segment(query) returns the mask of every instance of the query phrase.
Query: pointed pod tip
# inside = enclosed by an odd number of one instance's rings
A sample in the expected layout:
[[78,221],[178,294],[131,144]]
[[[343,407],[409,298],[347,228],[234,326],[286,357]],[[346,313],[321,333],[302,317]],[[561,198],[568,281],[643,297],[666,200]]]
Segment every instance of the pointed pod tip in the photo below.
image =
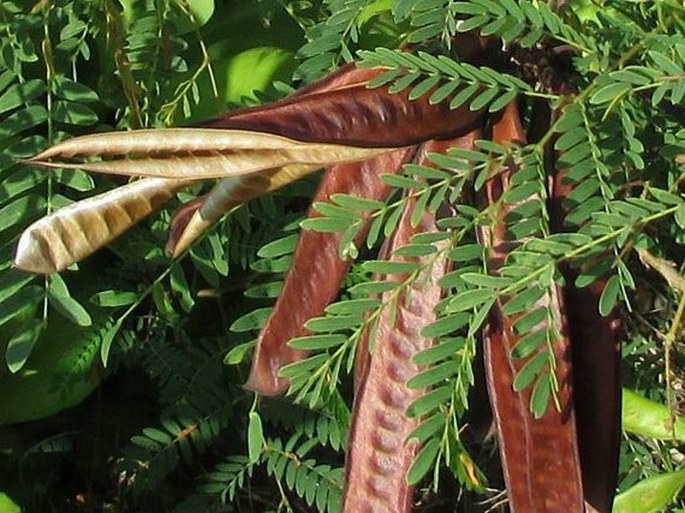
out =
[[199,211],[195,211],[180,233],[171,233],[165,249],[168,255],[173,258],[177,258],[184,252],[202,235],[215,223],[203,219]]
[[253,369],[243,387],[245,389],[266,397],[272,397],[282,395],[287,391],[289,384],[287,380],[272,375],[270,376],[265,376],[258,372],[256,373]]
[[17,159],[18,163],[23,165],[32,167],[53,168],[58,168],[69,167],[73,168],[77,166],[73,164],[55,162],[51,162],[46,159],[50,157],[46,157],[43,152],[32,157],[21,159]]
[[[19,270],[38,274],[48,274],[56,272],[65,267],[57,266],[52,258],[46,257],[47,248],[41,242],[39,238],[35,238],[30,227],[20,237],[12,265]],[[48,250],[47,255],[50,254]]]

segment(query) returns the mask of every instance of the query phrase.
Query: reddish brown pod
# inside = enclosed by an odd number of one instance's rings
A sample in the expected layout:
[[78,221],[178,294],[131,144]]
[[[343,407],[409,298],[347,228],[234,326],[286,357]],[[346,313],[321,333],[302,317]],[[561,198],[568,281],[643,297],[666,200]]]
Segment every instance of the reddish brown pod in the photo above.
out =
[[[203,124],[203,126],[213,128],[250,130],[271,133],[302,141],[319,142],[324,141],[363,147],[397,147],[417,144],[430,139],[453,137],[466,134],[480,124],[482,116],[481,111],[472,111],[465,105],[452,111],[446,101],[431,105],[428,93],[413,101],[408,100],[409,88],[396,94],[390,94],[387,86],[369,89],[365,82],[355,83],[356,77],[346,84],[343,74],[332,80],[330,85],[341,88],[319,92],[311,89],[301,95],[292,96],[268,106],[234,112],[218,117]],[[360,77],[367,78],[372,74],[369,70],[359,71],[351,70],[347,73],[359,73]]]
[[[282,366],[302,359],[306,353],[290,348],[287,344],[290,339],[309,334],[304,325],[311,318],[323,315],[325,309],[335,298],[349,269],[350,260],[339,257],[339,250],[342,234],[311,231],[302,231],[293,256],[293,262],[286,276],[283,288],[274,308],[259,336],[252,363],[252,369],[245,387],[264,395],[271,396],[285,392],[289,383],[277,374]],[[408,161],[414,152],[414,148],[405,148],[359,163],[334,166],[325,173],[313,202],[326,202],[334,193],[345,193],[372,199],[383,200],[390,188],[380,180],[380,173],[398,172],[404,162]],[[368,220],[358,233],[356,243],[360,245],[367,233]],[[309,212],[309,217],[318,215],[312,207]]]
[[[578,272],[568,265],[562,265],[561,270],[566,282],[564,289],[565,310],[572,342],[573,382],[579,452],[582,470],[583,486],[588,513],[611,513],[617,482],[621,429],[621,390],[620,367],[622,329],[620,318],[615,311],[604,318],[599,312],[599,299],[606,283],[606,278],[600,278],[588,287],[577,288],[574,283]],[[563,223],[567,208],[563,200],[572,190],[572,185],[564,179],[565,170],[556,169],[554,175],[550,209],[554,230],[561,231],[568,228]]]
[[[383,294],[382,303],[387,306],[380,316],[374,335],[375,345],[361,381],[356,387],[357,391],[349,440],[346,465],[346,485],[343,511],[350,513],[399,513],[412,511],[413,488],[407,484],[406,476],[420,446],[416,439],[406,440],[412,430],[418,426],[419,419],[406,417],[406,408],[424,392],[410,389],[405,383],[420,370],[411,360],[413,355],[430,346],[432,341],[421,336],[421,329],[435,319],[434,309],[441,297],[441,290],[436,281],[444,275],[446,263],[444,257],[435,261],[424,275],[414,281],[409,292]],[[409,200],[394,235],[386,241],[381,253],[382,259],[403,260],[392,256],[393,250],[409,242],[413,234],[436,230],[434,215],[426,214],[416,228],[411,226],[410,218],[415,201]],[[387,278],[402,281],[407,276],[393,276]],[[365,352],[366,346],[357,349]]]
[[[421,271],[405,288],[383,294],[380,301],[384,308],[378,319],[367,327],[358,345],[355,366],[355,394],[352,424],[349,437],[346,464],[346,481],[343,511],[348,512],[401,513],[411,511],[414,488],[407,483],[407,473],[420,447],[417,440],[407,438],[419,424],[421,419],[406,416],[406,411],[410,404],[424,394],[425,390],[410,389],[406,382],[421,370],[412,360],[413,356],[432,345],[433,340],[422,336],[421,330],[436,319],[435,308],[440,300],[442,291],[437,281],[448,271],[448,262],[444,254],[413,259],[395,256],[393,251],[408,243],[415,234],[438,231],[434,215],[426,211],[417,226],[411,225],[411,216],[416,204],[416,198],[409,198],[393,235],[385,241],[380,253],[380,258],[396,261],[418,261]],[[443,153],[452,147],[471,148],[480,131],[476,130],[457,140],[430,141],[421,146],[415,161],[420,164],[430,165],[426,155],[430,152]],[[407,279],[407,275],[391,275],[386,278],[401,282]]]
[[[559,386],[557,397],[561,408],[548,407],[542,418],[536,419],[530,409],[531,386],[519,392],[513,389],[514,378],[527,359],[515,360],[512,351],[520,339],[513,328],[518,316],[508,316],[503,313],[501,299],[495,303],[483,333],[485,364],[489,396],[497,428],[501,459],[510,507],[513,513],[583,513],[585,509],[576,434],[572,381],[571,342],[566,321],[563,298],[559,289],[554,289],[550,298],[543,298],[549,308],[557,313],[555,331],[561,335],[553,344],[556,366],[554,370]],[[481,229],[480,236],[483,242],[490,250],[489,265],[492,272],[496,272],[513,246],[525,241],[509,240],[505,220],[507,213],[514,206],[500,205],[490,226]],[[493,141],[502,144],[513,142],[525,143],[525,136],[516,104],[512,102],[493,125]],[[514,163],[510,163],[486,182],[484,204],[494,206],[509,187],[509,180],[516,171]]]

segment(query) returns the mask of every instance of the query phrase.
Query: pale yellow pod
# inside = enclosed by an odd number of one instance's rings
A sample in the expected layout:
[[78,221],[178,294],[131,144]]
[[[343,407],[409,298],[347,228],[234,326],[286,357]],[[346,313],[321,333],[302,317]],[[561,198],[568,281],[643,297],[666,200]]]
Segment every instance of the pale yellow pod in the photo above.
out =
[[[176,128],[95,134],[69,139],[50,148],[26,162],[47,167],[78,169],[102,173],[182,179],[207,179],[243,175],[295,164],[319,166],[362,160],[391,150],[391,148],[369,148],[337,144],[305,142],[265,133],[236,130],[190,128],[180,129]],[[92,162],[82,160],[93,156],[107,156],[111,159]]]
[[211,191],[200,209],[195,212],[176,241],[171,240],[167,248],[173,257],[177,257],[221,218],[226,213],[238,206],[265,193],[271,192],[299,179],[316,170],[318,166],[295,164],[276,169],[268,170],[259,173],[225,178],[219,181]]
[[103,246],[158,209],[177,192],[188,186],[193,180],[173,180],[157,178],[149,178],[139,180],[62,208],[30,225],[21,235],[17,248],[14,265],[18,268],[26,271],[45,274],[59,271],[84,258]]
[[[113,174],[150,177],[61,209],[34,223],[21,235],[14,264],[20,269],[38,273],[47,273],[59,271],[87,256],[113,239],[158,208],[175,193],[194,181],[215,178],[223,179],[209,197],[207,202],[184,229],[178,241],[170,246],[174,255],[178,255],[220,218],[228,210],[250,199],[283,186],[318,168],[334,164],[361,160],[393,150],[389,148],[367,148],[337,144],[305,142],[267,133],[237,130],[190,128],[175,128],[94,134],[68,139],[49,148],[26,162],[32,165],[55,168],[78,169]],[[88,161],[83,159],[105,155],[107,160]]]

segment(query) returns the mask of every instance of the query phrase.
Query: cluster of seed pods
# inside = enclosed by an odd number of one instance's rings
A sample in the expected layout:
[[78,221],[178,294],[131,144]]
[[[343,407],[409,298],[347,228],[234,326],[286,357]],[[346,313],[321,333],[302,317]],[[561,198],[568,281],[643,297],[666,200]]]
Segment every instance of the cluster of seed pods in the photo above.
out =
[[[271,105],[227,113],[196,128],[101,134],[78,138],[56,145],[31,160],[34,164],[147,176],[121,188],[62,209],[30,226],[20,239],[15,264],[34,273],[59,271],[110,241],[194,181],[217,177],[221,179],[210,193],[182,206],[172,220],[167,251],[177,256],[226,212],[250,199],[273,190],[319,168],[328,167],[313,201],[325,201],[338,192],[382,201],[391,192],[379,174],[400,172],[406,162],[428,165],[427,152],[444,152],[451,147],[472,148],[475,140],[486,136],[498,144],[525,143],[526,135],[515,101],[493,117],[465,106],[451,111],[445,103],[431,104],[427,95],[410,102],[406,92],[391,95],[386,86],[370,90],[365,84],[384,70],[346,66],[329,76]],[[538,420],[529,411],[530,390],[515,391],[511,384],[524,361],[511,358],[518,340],[514,327],[516,316],[506,316],[496,301],[482,334],[488,394],[496,426],[510,510],[517,513],[610,512],[615,484],[619,423],[618,330],[615,320],[599,317],[597,304],[601,283],[589,288],[558,287],[547,300],[557,313],[555,330],[562,335],[554,344],[560,409],[551,408]],[[414,491],[405,476],[420,446],[406,437],[419,423],[404,412],[424,391],[410,389],[405,383],[420,370],[411,357],[433,343],[421,335],[421,329],[435,320],[435,308],[442,298],[438,280],[450,269],[447,259],[437,259],[423,270],[424,275],[395,301],[396,311],[383,313],[378,320],[373,354],[366,348],[367,335],[356,350],[354,411],[346,463],[345,512],[411,512]],[[302,232],[281,294],[257,342],[247,387],[266,397],[285,393],[289,383],[278,375],[280,367],[304,358],[306,353],[287,346],[290,339],[308,334],[305,321],[320,316],[337,295],[352,262],[339,258],[340,233]],[[496,272],[514,243],[506,229],[506,218],[512,207],[499,202],[517,168],[513,161],[492,172],[482,189],[474,194],[481,207],[500,203],[489,226],[479,228],[478,238],[489,250],[489,269]],[[395,231],[381,247],[381,258],[398,259],[393,253],[416,233],[438,231],[434,214],[426,212],[416,227],[409,221],[415,203],[409,198]],[[552,164],[550,168],[550,211],[555,229],[563,229],[563,200],[570,187]],[[478,63],[480,48],[464,51],[462,57]],[[109,160],[87,163],[76,160],[105,154]],[[573,271],[562,268],[570,284]],[[357,243],[367,235],[362,228]]]

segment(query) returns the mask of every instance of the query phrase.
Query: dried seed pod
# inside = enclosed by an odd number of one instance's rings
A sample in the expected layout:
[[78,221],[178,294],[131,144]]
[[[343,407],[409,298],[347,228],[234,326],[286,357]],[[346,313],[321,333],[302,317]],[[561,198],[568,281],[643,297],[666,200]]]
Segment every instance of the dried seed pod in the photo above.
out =
[[[292,338],[308,334],[304,325],[310,318],[322,315],[326,306],[334,300],[351,263],[339,257],[339,246],[342,235],[338,233],[324,233],[304,230],[300,235],[294,255],[293,263],[286,276],[284,286],[273,310],[259,336],[253,358],[252,369],[245,387],[267,396],[283,393],[287,388],[288,382],[278,376],[278,370],[284,365],[301,359],[306,353],[288,347],[287,342]],[[315,203],[327,201],[333,193],[345,193],[372,199],[383,200],[390,188],[380,180],[380,172],[399,172],[403,163],[408,161],[414,152],[413,148],[405,148],[362,162],[331,167],[324,176],[314,199]],[[366,236],[366,228],[362,228],[357,238],[357,245]],[[311,208],[309,216],[318,215]]]
[[[578,272],[564,264],[560,269],[565,279],[564,297],[572,345],[574,402],[575,407],[579,453],[581,462],[584,494],[588,513],[611,513],[617,482],[621,432],[621,388],[620,369],[622,329],[619,315],[614,313],[604,318],[599,313],[599,300],[607,279],[600,278],[588,287],[578,289],[574,284]],[[564,181],[565,170],[555,170],[552,188],[550,211],[553,228],[557,231],[564,231],[563,220],[566,213],[562,200],[572,191],[572,186]]]
[[[408,435],[420,424],[420,419],[406,416],[406,409],[426,391],[408,388],[407,381],[421,369],[412,360],[414,355],[432,344],[432,340],[421,336],[421,329],[436,319],[434,309],[442,296],[438,281],[448,271],[448,262],[444,255],[439,255],[412,283],[409,289],[397,295],[393,292],[385,293],[380,301],[385,307],[373,329],[375,343],[373,352],[369,353],[370,326],[366,329],[357,348],[355,367],[355,399],[352,425],[349,436],[346,466],[346,483],[343,508],[345,512],[380,512],[396,513],[409,512],[412,506],[413,486],[408,485],[406,476],[419,448],[417,440],[407,440]],[[412,226],[411,218],[416,202],[416,198],[409,198],[393,236],[386,240],[381,250],[380,258],[401,261],[415,260],[392,255],[394,250],[409,242],[412,236],[419,233],[437,231],[434,214],[426,212],[417,226]],[[477,130],[455,140],[431,141],[421,146],[415,160],[422,165],[430,165],[426,158],[429,152],[443,153],[451,147],[471,148],[481,132]],[[420,265],[427,266],[430,256],[416,259]],[[406,276],[395,276],[387,279],[404,280]]]
[[22,270],[38,273],[50,273],[60,271],[89,255],[97,249],[103,246],[157,209],[177,192],[187,187],[193,181],[187,180],[172,180],[160,178],[149,178],[136,181],[115,189],[81,201],[59,210],[33,223],[22,233],[17,248],[14,265]]
[[[66,140],[51,147],[27,161],[32,164],[47,167],[76,169],[113,174],[199,180],[246,175],[295,164],[311,165],[314,169],[332,164],[358,161],[389,151],[389,147],[363,147],[318,141],[307,142],[269,133],[247,130],[196,128],[171,128],[167,129],[148,129],[125,132],[113,132],[87,135]],[[94,162],[79,160],[95,156],[108,156],[113,158]]]
[[[149,130],[130,133],[98,134],[71,139],[48,149],[28,162],[49,167],[73,167],[88,168],[88,165],[65,162],[58,164],[48,160],[105,155],[144,156],[150,172],[176,174],[197,173],[197,167],[190,165],[201,161],[212,173],[218,152],[226,151],[226,145],[233,149],[231,159],[241,165],[248,161],[236,159],[236,149],[243,149],[242,156],[249,161],[249,152],[259,149],[262,153],[257,160],[266,171],[254,174],[224,178],[208,196],[183,207],[172,221],[167,251],[175,257],[226,212],[240,203],[283,186],[320,167],[316,165],[293,164],[269,170],[263,159],[273,157],[279,145],[270,134],[234,133],[231,142],[217,140],[217,133],[198,130],[190,133],[182,129],[167,131]],[[154,178],[136,182],[73,205],[40,220],[23,233],[14,264],[24,270],[40,273],[60,271],[105,245],[158,208],[176,192],[194,181]],[[378,74],[380,70],[361,69],[348,65],[316,83],[297,91],[291,98],[362,83]],[[131,161],[125,158],[117,162],[91,163],[91,170],[138,175],[141,171],[139,159],[132,168]],[[297,143],[289,148],[299,150],[303,146]],[[256,160],[251,160],[248,165],[254,167]],[[132,214],[128,217],[121,212]]]
[[227,212],[240,205],[263,194],[276,190],[314,171],[318,167],[304,164],[295,164],[270,170],[255,174],[224,178],[217,183],[210,193],[182,206],[172,219],[170,226],[170,234],[166,249],[167,253],[174,257],[179,255],[212,226]]
[[[518,392],[512,386],[516,374],[525,362],[512,358],[512,350],[520,340],[513,326],[518,317],[503,315],[501,299],[496,302],[484,330],[485,364],[491,405],[498,431],[501,458],[511,511],[529,513],[584,512],[583,492],[576,434],[571,371],[570,343],[563,299],[558,289],[553,289],[549,297],[543,297],[544,306],[556,313],[554,330],[561,336],[552,343],[556,365],[555,372],[559,387],[557,397],[562,409],[549,408],[540,419],[535,419],[530,410],[531,387]],[[497,213],[492,226],[480,228],[480,237],[491,250],[490,265],[493,270],[498,269],[512,246],[524,242],[508,240],[505,217],[511,206],[502,205]],[[516,106],[513,102],[505,110],[501,118],[493,125],[493,141],[502,144],[511,141],[524,142],[525,136]],[[516,170],[511,162],[502,172],[488,180],[485,185],[485,203],[494,205],[509,187],[510,176]]]
[[[207,122],[204,128],[145,130],[88,135],[67,140],[48,149],[28,161],[32,164],[48,167],[77,168],[98,172],[189,180],[232,177],[207,198],[211,205],[200,209],[199,213],[176,223],[168,247],[176,255],[220,217],[222,208],[232,208],[236,199],[225,189],[238,188],[247,198],[272,190],[318,167],[367,159],[398,147],[407,146],[429,138],[463,132],[480,119],[480,113],[463,108],[452,111],[445,104],[431,105],[426,96],[416,101],[409,101],[405,93],[390,95],[386,88],[366,89],[366,82],[381,71],[347,67],[281,101],[262,107],[237,111]],[[82,243],[78,251],[67,247],[59,252],[82,258],[110,240],[114,235],[102,237],[85,248]],[[45,226],[43,231],[61,231],[66,243],[77,235],[65,229]],[[267,184],[262,178],[242,179],[237,177],[256,173],[269,174]],[[52,264],[35,262],[34,269],[54,269]],[[75,224],[63,213],[58,219],[65,224]],[[98,156],[112,157],[96,162],[82,160]],[[23,246],[35,249],[40,241]],[[34,251],[34,260],[42,253]],[[193,208],[183,210],[187,215]]]
[[[353,63],[349,63],[342,66],[328,75],[310,84],[300,88],[287,97],[284,101],[303,96],[341,89],[347,87],[365,84],[382,73],[385,70],[381,68],[360,68]],[[248,108],[236,112],[245,112],[253,110],[252,108]]]
[[[292,165],[265,171],[257,174],[222,179],[209,194],[192,202],[192,205],[181,207],[172,219],[170,226],[170,235],[166,248],[167,253],[176,257],[231,209],[262,194],[278,189],[316,169],[316,167],[303,165]],[[305,96],[365,83],[381,73],[380,69],[361,69],[352,64],[347,64],[329,75],[314,83],[297,90],[282,102],[300,101]],[[259,108],[234,111],[238,113],[248,111],[253,112]],[[207,124],[211,125],[215,122],[211,120]]]
[[268,106],[229,113],[204,123],[206,127],[226,129],[239,129],[271,133],[302,141],[335,143],[363,147],[397,147],[417,144],[430,139],[455,137],[469,132],[481,123],[482,115],[481,111],[471,111],[466,105],[452,111],[447,101],[432,105],[427,94],[416,100],[408,100],[409,89],[391,95],[386,86],[368,90],[365,83],[351,83],[339,89],[287,98]]
[[[406,382],[420,370],[412,361],[412,356],[429,346],[433,341],[420,336],[421,329],[435,319],[434,308],[441,298],[441,289],[437,282],[445,274],[446,258],[440,257],[413,282],[410,292],[401,293],[396,297],[392,294],[384,294],[382,301],[385,307],[374,332],[376,344],[361,382],[357,384],[352,426],[350,431],[346,464],[346,482],[343,511],[350,513],[400,513],[412,511],[413,486],[408,485],[406,475],[420,447],[417,439],[407,440],[408,435],[419,425],[419,419],[407,417],[405,409],[425,391],[410,389]],[[434,214],[425,214],[418,226],[412,228],[410,218],[416,200],[409,199],[394,235],[384,245],[381,256],[393,260],[406,260],[392,255],[393,250],[409,242],[412,235],[437,230]],[[398,281],[407,277],[392,277]],[[367,351],[363,344],[358,350]]]

